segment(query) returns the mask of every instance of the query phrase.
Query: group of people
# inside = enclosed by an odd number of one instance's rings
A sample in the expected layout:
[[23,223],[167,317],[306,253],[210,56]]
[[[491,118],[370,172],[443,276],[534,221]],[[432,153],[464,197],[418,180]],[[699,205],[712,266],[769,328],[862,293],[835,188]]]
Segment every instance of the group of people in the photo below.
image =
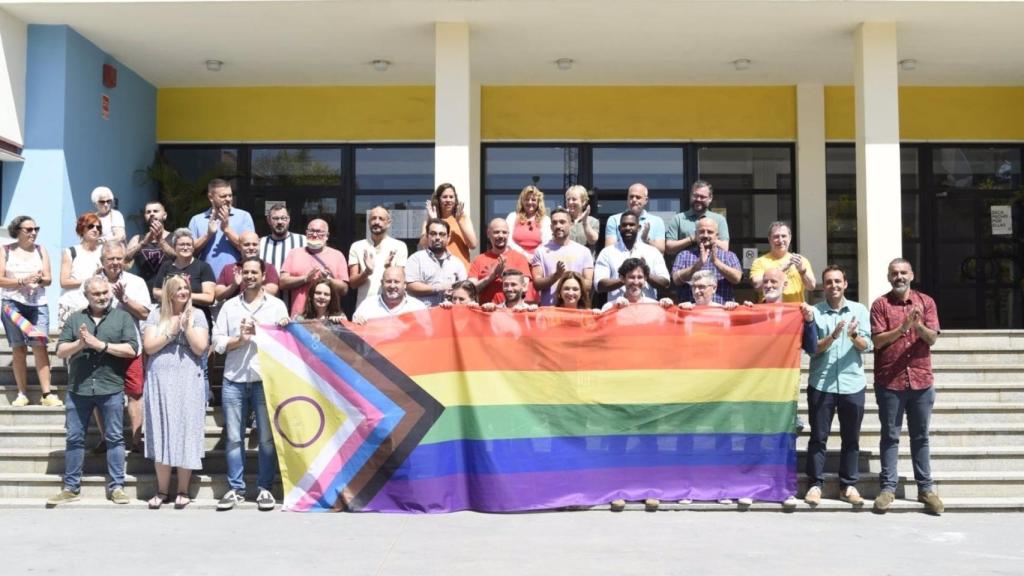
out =
[[[123,408],[127,404],[132,447],[154,461],[158,487],[150,508],[170,501],[171,469],[178,468],[174,505],[188,506],[190,473],[202,466],[205,410],[209,395],[208,359],[211,351],[224,356],[222,396],[229,487],[217,508],[230,509],[246,498],[243,437],[252,412],[259,438],[256,502],[261,510],[272,510],[276,457],[253,337],[256,325],[298,321],[347,322],[340,300],[352,289],[356,290],[355,324],[432,307],[469,306],[525,312],[544,305],[591,311],[593,294],[605,294],[608,302],[596,312],[647,303],[687,310],[702,307],[738,308],[733,291],[744,275],[738,259],[730,250],[726,218],[710,210],[714,188],[702,180],[690,187],[690,207],[667,223],[647,210],[647,188],[638,182],[627,189],[626,209],[605,222],[605,246],[597,250],[601,222],[591,215],[587,189],[574,185],[564,192],[564,205],[548,212],[541,189],[525,186],[512,213],[487,223],[488,249],[471,258],[478,243],[473,224],[453,186],[440,184],[429,200],[418,249],[410,255],[405,243],[390,236],[391,214],[380,205],[367,212],[369,237],[352,244],[347,256],[326,243],[330,233],[326,220],[310,219],[303,234],[291,233],[288,206],[275,203],[267,212],[270,235],[258,237],[251,214],[233,206],[231,183],[215,178],[207,187],[210,208],[192,217],[187,228],[165,230],[166,208],[157,201],[145,205],[146,231],[125,241],[124,217],[113,208],[111,190],[101,187],[92,194],[97,209],[78,218],[76,229],[82,241],[61,253],[58,356],[68,363],[66,471],[63,490],[49,501],[53,505],[78,500],[87,426],[94,412],[101,427],[110,478],[110,500],[125,504]],[[791,250],[791,228],[784,222],[772,222],[768,232],[770,251],[754,261],[749,277],[762,303],[800,302],[804,317],[803,348],[811,357],[806,503],[820,503],[827,438],[837,411],[842,439],[839,497],[857,507],[864,504],[857,491],[859,437],[866,385],[861,355],[875,351],[875,389],[882,425],[882,491],[873,506],[883,512],[892,504],[896,487],[897,450],[904,412],[908,417],[919,497],[934,514],[943,510],[931,480],[928,452],[928,421],[934,400],[929,351],[940,330],[933,300],[909,287],[914,275],[909,262],[900,258],[889,264],[890,291],[867,308],[845,298],[846,276],[841,267],[828,266],[821,277],[826,299],[813,307],[803,302],[817,282],[809,261]],[[19,395],[14,406],[25,406],[27,348],[33,349],[45,406],[59,406],[63,402],[51,391],[44,336],[49,328],[45,287],[51,282],[49,256],[37,242],[39,228],[31,217],[18,215],[7,228],[15,242],[4,248],[0,271],[6,333],[12,347]]]

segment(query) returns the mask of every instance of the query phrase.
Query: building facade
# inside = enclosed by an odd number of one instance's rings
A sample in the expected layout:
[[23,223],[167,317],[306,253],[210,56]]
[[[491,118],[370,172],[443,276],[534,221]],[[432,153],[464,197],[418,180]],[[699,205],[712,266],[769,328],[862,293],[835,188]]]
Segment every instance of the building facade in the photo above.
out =
[[[1014,23],[1024,21],[1022,2],[738,2],[476,1],[330,2],[0,3],[0,138],[3,163],[2,221],[24,212],[38,218],[50,253],[74,243],[73,218],[92,207],[87,196],[95,185],[109,185],[136,230],[143,202],[163,192],[176,221],[187,221],[182,195],[193,194],[212,176],[230,177],[236,188],[236,204],[252,212],[260,228],[267,205],[287,202],[297,231],[313,216],[330,221],[333,242],[343,248],[366,234],[365,211],[379,203],[395,211],[393,235],[416,242],[426,197],[439,182],[453,182],[482,233],[488,219],[509,213],[522,186],[536,184],[553,208],[567,186],[579,183],[593,191],[592,213],[601,218],[622,210],[628,185],[641,180],[651,191],[650,211],[667,215],[687,208],[689,183],[702,178],[716,186],[713,207],[727,217],[736,254],[767,251],[767,224],[778,219],[794,222],[795,247],[819,270],[833,262],[847,266],[855,298],[867,302],[887,290],[886,263],[899,255],[914,262],[919,288],[935,296],[946,328],[1024,328],[1021,161],[1024,154],[1024,53]],[[118,72],[115,86],[103,77],[104,64]]]

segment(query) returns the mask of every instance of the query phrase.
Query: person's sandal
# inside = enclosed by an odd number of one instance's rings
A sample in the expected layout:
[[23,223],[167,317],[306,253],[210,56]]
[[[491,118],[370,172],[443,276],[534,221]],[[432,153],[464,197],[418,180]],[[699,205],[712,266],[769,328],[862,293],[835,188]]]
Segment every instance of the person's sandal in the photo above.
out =
[[174,507],[177,511],[183,509],[188,506],[191,502],[190,496],[186,493],[179,492],[176,496]]
[[163,492],[159,492],[148,501],[148,507],[152,510],[156,510],[160,508],[162,504],[166,502],[168,498],[168,493]]

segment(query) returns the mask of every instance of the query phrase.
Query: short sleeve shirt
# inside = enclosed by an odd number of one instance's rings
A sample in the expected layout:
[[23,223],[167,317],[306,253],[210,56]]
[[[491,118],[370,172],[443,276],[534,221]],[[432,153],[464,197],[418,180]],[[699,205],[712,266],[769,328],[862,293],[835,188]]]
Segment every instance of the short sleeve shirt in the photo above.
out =
[[[468,272],[468,278],[476,280],[482,279],[488,276],[497,264],[499,254],[489,250],[478,255],[472,262]],[[532,271],[529,262],[524,254],[508,248],[503,254],[506,261],[505,270],[514,269],[520,271],[528,278],[532,280]],[[481,290],[478,296],[479,303],[493,303],[498,304],[504,302],[504,295],[501,288],[501,278],[497,277]],[[531,280],[524,299],[529,302],[536,302],[539,298]]]
[[[209,264],[199,259],[193,259],[193,262],[184,268],[179,268],[174,265],[174,259],[167,258],[161,268],[153,278],[150,285],[151,288],[161,288],[167,276],[177,274],[183,274],[188,278],[191,292],[196,293],[202,292],[202,283],[207,282],[215,283],[216,279]],[[208,307],[197,306],[206,314],[207,323],[211,324],[211,315]]]
[[[218,226],[213,235],[204,245],[198,257],[210,265],[213,270],[214,277],[218,276],[224,267],[235,263],[240,257],[240,253]],[[229,225],[236,234],[240,234],[246,231],[255,232],[254,222],[250,214],[242,209],[231,207],[229,214]],[[188,227],[195,238],[200,238],[208,232],[212,208],[192,217]]]
[[829,347],[820,354],[811,354],[808,384],[819,391],[837,394],[852,394],[864,389],[866,385],[862,354],[847,335],[848,328],[855,319],[857,323],[857,334],[871,346],[870,321],[867,308],[860,303],[843,299],[843,304],[834,310],[825,300],[815,305],[814,322],[819,341],[825,338],[834,331],[840,321],[845,322],[842,336],[831,343]]
[[404,267],[408,256],[408,249],[406,243],[386,235],[378,245],[374,246],[368,238],[353,243],[349,251],[348,260],[349,266],[358,265],[360,270],[364,269],[365,265],[364,255],[368,252],[373,252],[374,269],[370,278],[358,287],[356,303],[357,307],[368,298],[375,297],[379,292],[385,265],[391,252],[395,253],[391,266]]
[[[124,391],[124,376],[131,359],[119,357],[87,347],[68,359],[69,391],[80,396],[94,396],[115,394]],[[127,312],[119,308],[109,308],[97,324],[93,319],[87,309],[72,313],[65,324],[58,340],[58,344],[75,342],[78,338],[79,327],[84,324],[89,332],[105,343],[112,344],[128,343],[135,352],[139,352],[139,335],[134,318]]]
[[[789,266],[785,272],[787,283],[783,293],[783,302],[793,302],[800,303],[805,301],[805,291],[802,276],[795,266]],[[788,253],[777,259],[772,257],[771,253],[767,253],[755,259],[750,270],[750,278],[761,278],[766,270],[785,267],[790,261],[791,254]],[[809,274],[813,277],[814,273],[809,260],[805,258],[804,263]]]
[[[651,275],[668,278],[669,274],[662,253],[655,248],[642,242],[637,241],[631,250],[626,249],[623,243],[620,241],[614,245],[606,247],[601,251],[595,263],[594,282],[595,286],[603,279],[614,278],[618,277],[618,269],[627,258],[642,258],[648,265]],[[608,301],[613,301],[624,294],[624,288],[620,287],[608,293]],[[649,283],[644,289],[644,295],[650,298],[657,298],[656,288]]]
[[[449,285],[467,278],[466,268],[461,259],[454,256],[447,250],[440,259],[435,258],[431,251],[424,249],[416,252],[408,258],[405,266],[407,283],[420,282],[433,286]],[[443,291],[427,296],[418,296],[423,303],[431,307],[439,305],[444,299]]]
[[676,214],[669,222],[666,231],[666,239],[675,241],[696,235],[696,222],[702,218],[706,217],[715,221],[718,227],[718,231],[717,235],[719,239],[728,242],[730,237],[726,218],[720,214],[710,210],[705,211],[702,215],[690,210]]
[[125,224],[125,220],[121,212],[113,208],[106,216],[99,218],[102,228],[102,234],[100,238],[101,242],[105,242],[114,239],[113,228],[118,227],[122,229],[122,233],[124,233]]
[[[580,243],[571,241],[563,245],[551,242],[537,248],[531,263],[531,267],[541,267],[543,277],[550,276],[556,272],[558,262],[564,263],[566,270],[581,273],[588,269],[594,269],[594,259],[589,249]],[[548,306],[553,305],[556,285],[554,283],[549,289],[543,292],[540,296],[541,305]]]
[[[304,276],[315,267],[326,269],[332,278],[347,282],[349,279],[347,262],[344,255],[338,250],[326,246],[314,255],[306,248],[292,250],[285,260],[283,271],[292,276]],[[304,308],[309,283],[304,283],[291,289],[291,315],[301,314]]]
[[[664,221],[659,217],[645,210],[641,213],[639,222],[640,226],[637,235],[638,242],[642,242],[642,231],[645,224],[650,224],[650,228],[648,236],[650,241],[659,240],[664,240],[666,236]],[[613,238],[617,241],[621,241],[618,230],[620,218],[623,213],[617,213],[609,217],[605,226],[605,234],[606,238]]]
[[[911,329],[888,345],[874,350],[874,375],[876,388],[880,386],[892,390],[904,390],[908,389],[921,390],[931,387],[934,381],[931,363],[930,346],[920,338],[915,330]],[[925,294],[911,290],[908,300],[902,301],[890,292],[878,298],[873,302],[870,313],[871,325],[871,334],[876,335],[900,327],[914,305],[920,306],[922,310],[922,323],[927,327],[937,332],[941,332],[934,300]]]
[[[716,266],[709,261],[700,268],[710,270],[714,273],[717,280],[717,285],[713,301],[720,304],[735,300],[733,286],[724,276]],[[700,259],[699,250],[687,249],[680,252],[677,256],[672,269],[673,274],[678,270],[689,268]],[[737,256],[731,251],[716,249],[716,255],[724,264],[731,268],[742,270]],[[692,290],[689,282],[677,287],[677,294],[680,302],[693,302]]]
[[588,215],[585,222],[580,222],[574,223],[570,230],[570,239],[585,246],[588,246],[585,227],[590,229],[596,233],[600,233],[600,224],[597,218]]

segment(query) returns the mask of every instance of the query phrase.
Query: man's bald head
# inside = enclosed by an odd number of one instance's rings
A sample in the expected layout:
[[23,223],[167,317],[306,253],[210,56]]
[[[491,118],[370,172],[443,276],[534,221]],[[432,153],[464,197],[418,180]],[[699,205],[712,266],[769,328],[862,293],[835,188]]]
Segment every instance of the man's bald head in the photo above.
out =
[[238,238],[240,250],[243,259],[253,257],[258,257],[259,249],[259,236],[254,232],[250,231],[246,231],[239,234]]
[[493,218],[488,226],[487,233],[492,249],[500,252],[504,251],[507,247],[509,232],[508,224],[504,218]]
[[765,303],[773,303],[782,302],[783,292],[787,284],[787,279],[785,274],[780,268],[773,268],[765,271],[762,278],[761,289],[762,295]]

